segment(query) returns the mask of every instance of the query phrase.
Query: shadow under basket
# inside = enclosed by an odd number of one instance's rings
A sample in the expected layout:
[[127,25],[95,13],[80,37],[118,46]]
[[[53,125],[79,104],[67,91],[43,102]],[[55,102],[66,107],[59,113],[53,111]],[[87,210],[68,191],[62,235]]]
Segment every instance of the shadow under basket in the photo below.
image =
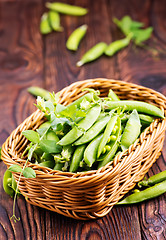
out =
[[[140,138],[127,150],[115,157],[114,161],[97,170],[75,173],[63,172],[40,166],[36,164],[28,164],[36,171],[36,178],[26,178],[22,176],[19,185],[19,189],[28,202],[34,205],[51,210],[63,215],[77,219],[83,220],[88,219],[93,219],[105,216],[111,209],[128,191],[134,187],[136,183],[142,179],[149,169],[159,156],[163,145],[166,126],[166,119],[156,119],[140,136]],[[155,105],[161,109],[166,114],[166,98],[161,94],[151,89],[126,82],[108,79],[90,79],[88,80],[76,82],[60,91],[60,103],[67,105],[86,93],[81,91],[85,88],[92,88],[100,90],[101,96],[107,96],[109,89],[111,89],[122,99],[144,101]],[[22,168],[25,163],[26,159],[21,159],[21,155],[28,142],[21,132],[27,129],[36,130],[44,120],[44,114],[37,110],[13,131],[2,147],[2,159],[7,166],[18,163]],[[19,178],[19,173],[12,173],[17,182]]]

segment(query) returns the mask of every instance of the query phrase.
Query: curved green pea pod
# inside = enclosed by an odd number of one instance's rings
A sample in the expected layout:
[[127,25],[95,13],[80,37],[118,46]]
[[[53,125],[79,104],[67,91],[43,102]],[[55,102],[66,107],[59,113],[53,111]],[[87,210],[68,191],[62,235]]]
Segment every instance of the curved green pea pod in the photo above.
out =
[[130,116],[127,122],[122,135],[121,140],[121,147],[123,151],[129,148],[129,146],[135,142],[139,135],[141,131],[141,125],[140,121],[139,116],[136,110],[133,110],[133,111]]
[[89,144],[86,148],[84,154],[84,160],[86,164],[87,164],[90,168],[97,159],[97,152],[99,144],[103,136],[103,134],[101,134],[99,135],[89,143]]
[[97,44],[87,51],[83,56],[80,61],[78,61],[76,65],[79,67],[86,63],[93,61],[100,57],[104,53],[107,46],[107,44],[103,42],[101,42]]
[[31,86],[33,87],[29,87],[27,90],[29,93],[37,97],[38,96],[39,96],[45,99],[45,100],[49,100],[50,98],[50,92],[42,88],[35,86]]
[[118,107],[125,107],[125,110],[128,111],[133,111],[135,109],[138,111],[136,112],[148,114],[154,116],[164,118],[164,114],[161,109],[160,109],[154,105],[144,102],[140,101],[128,100],[122,100],[120,101],[107,101],[104,106],[105,109],[109,109],[110,110],[114,109]]
[[105,166],[108,163],[114,158],[116,153],[119,146],[119,142],[121,133],[121,120],[118,116],[117,121],[117,123],[118,129],[115,135],[116,135],[116,140],[110,143],[109,145],[111,148],[112,149],[101,158],[103,159],[99,159],[100,163],[99,161],[98,170],[101,167]]
[[49,22],[53,30],[56,31],[62,32],[63,30],[63,28],[60,24],[60,17],[58,12],[53,11],[49,11],[48,16]]
[[84,145],[81,145],[77,147],[73,155],[70,165],[69,172],[76,172],[82,159],[83,159],[84,151],[86,147],[85,143]]
[[105,146],[106,145],[109,138],[115,125],[117,120],[117,116],[113,116],[109,121],[105,129],[103,136],[99,145],[97,156],[98,159],[101,154]]
[[154,198],[161,195],[162,194],[166,192],[166,180],[164,181],[163,181],[159,183],[154,185],[154,186],[147,188],[146,189],[142,191],[136,192],[130,195],[123,200],[117,203],[116,205],[131,204],[142,202],[146,200]]
[[38,164],[41,166],[46,167],[53,169],[55,165],[55,161],[46,161]]
[[62,14],[77,16],[82,16],[86,14],[87,14],[88,10],[84,8],[78,6],[70,5],[65,3],[57,2],[49,3],[51,2],[46,2],[46,7],[54,11],[58,12]]
[[85,35],[87,31],[87,25],[85,24],[81,26],[74,30],[69,37],[66,43],[67,50],[68,49],[74,51],[76,51],[77,50],[80,43],[80,42]]
[[94,123],[97,119],[98,118],[101,111],[101,106],[97,105],[90,109],[86,115],[87,116],[78,123],[78,127],[76,126],[71,129],[58,143],[60,145],[67,145],[71,144],[77,140],[82,134],[83,136],[84,131],[88,130]]
[[112,56],[116,53],[123,48],[127,47],[129,45],[130,41],[131,40],[127,37],[128,38],[121,39],[113,42],[109,45],[108,46],[105,50],[105,54],[108,56]]
[[48,17],[48,13],[44,13],[41,18],[40,27],[40,32],[43,34],[47,34],[51,32],[52,30],[51,26],[50,25]]
[[94,124],[85,134],[74,143],[74,145],[80,145],[88,142],[95,138],[105,127],[108,122],[110,118],[110,116],[108,116],[101,118],[102,119],[96,121],[96,123],[94,123]]
[[3,186],[4,190],[9,196],[13,197],[14,193],[14,190],[12,188],[12,173],[7,169],[4,174],[3,181]]

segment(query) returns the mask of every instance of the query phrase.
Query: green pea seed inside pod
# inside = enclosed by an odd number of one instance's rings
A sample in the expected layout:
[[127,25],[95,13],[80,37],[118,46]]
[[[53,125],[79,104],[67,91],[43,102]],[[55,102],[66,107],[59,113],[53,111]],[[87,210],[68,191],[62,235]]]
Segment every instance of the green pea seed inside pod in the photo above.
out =
[[81,26],[74,30],[69,37],[66,43],[67,50],[68,49],[74,51],[76,51],[77,50],[80,43],[80,42],[85,35],[87,31],[87,27],[89,27],[85,24]]

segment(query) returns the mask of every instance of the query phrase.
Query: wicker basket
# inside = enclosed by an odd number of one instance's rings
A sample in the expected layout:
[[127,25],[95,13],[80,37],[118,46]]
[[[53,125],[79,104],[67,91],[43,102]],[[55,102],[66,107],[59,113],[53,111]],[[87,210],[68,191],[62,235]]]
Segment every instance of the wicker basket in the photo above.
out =
[[[116,157],[113,162],[108,164],[100,169],[86,172],[74,173],[64,172],[52,170],[48,168],[39,166],[35,164],[29,164],[36,172],[36,178],[28,179],[22,176],[19,184],[19,188],[21,192],[26,198],[29,203],[39,206],[76,219],[93,219],[105,216],[117,202],[121,198],[141,180],[149,169],[159,156],[163,145],[165,129],[166,129],[166,119],[162,120],[157,119],[143,132],[138,140],[127,150]],[[82,91],[85,87],[99,89],[102,96],[106,96],[110,88],[114,90],[117,95],[122,99],[131,99],[149,102],[157,106],[166,112],[166,98],[161,94],[150,89],[133,84],[120,81],[104,79],[92,79],[88,80],[76,82],[65,88],[60,93],[60,103],[68,104],[84,94]],[[26,160],[20,158],[21,154],[27,145],[27,141],[21,132],[26,129],[36,129],[44,120],[43,113],[37,110],[21,124],[15,129],[3,145],[2,150],[2,158],[7,167],[15,163],[23,166]],[[18,182],[19,173],[14,173],[14,177]]]

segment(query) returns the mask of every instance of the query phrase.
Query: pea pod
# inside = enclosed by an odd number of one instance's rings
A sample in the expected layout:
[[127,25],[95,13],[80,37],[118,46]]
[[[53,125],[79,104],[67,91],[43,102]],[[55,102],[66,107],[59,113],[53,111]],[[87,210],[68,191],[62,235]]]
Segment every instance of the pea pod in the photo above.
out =
[[52,169],[61,171],[63,167],[64,163],[61,163],[57,162],[54,167],[54,168]]
[[46,7],[54,11],[58,12],[62,14],[77,16],[82,16],[87,14],[88,10],[84,8],[78,6],[70,5],[65,3],[57,2],[49,3],[51,2],[46,2]]
[[152,186],[165,180],[166,180],[166,170],[164,171],[163,171],[157,174],[152,176],[146,180],[140,181],[138,184],[139,187],[146,186],[146,187],[151,186]]
[[98,159],[101,154],[103,150],[103,149],[105,146],[108,140],[108,138],[109,138],[114,127],[117,120],[117,116],[115,116],[111,118],[108,123],[106,127],[104,132],[103,137],[101,140],[100,144],[99,145],[99,146],[97,155]]
[[9,196],[13,197],[14,195],[14,190],[12,188],[12,173],[7,169],[4,174],[3,179],[3,186],[4,190]]
[[46,133],[46,139],[49,140],[54,140],[52,141],[58,142],[59,140],[59,139],[55,132],[51,130],[47,130],[49,131]]
[[87,116],[78,123],[78,127],[76,126],[69,131],[58,143],[60,145],[67,145],[71,144],[77,140],[82,134],[83,136],[84,129],[85,131],[87,130],[92,126],[99,116],[101,110],[101,106],[97,105],[90,109],[86,115]]
[[60,24],[60,17],[58,12],[53,11],[49,11],[48,16],[49,22],[53,30],[56,31],[62,32],[63,30],[63,28]]
[[119,117],[118,116],[117,121],[118,131],[117,129],[115,136],[116,134],[116,140],[110,143],[109,145],[111,148],[109,152],[107,153],[106,154],[103,158],[102,156],[102,159],[99,159],[100,161],[98,165],[98,170],[101,167],[105,166],[108,163],[114,158],[116,153],[119,146],[119,142],[121,133],[121,121]]
[[122,100],[120,101],[107,101],[105,104],[105,109],[111,110],[118,107],[125,107],[125,110],[128,111],[133,111],[135,109],[138,111],[136,112],[148,114],[154,116],[164,118],[164,114],[161,109],[160,109],[154,105],[145,102],[139,101]]
[[85,64],[86,63],[93,61],[100,57],[102,55],[103,55],[104,52],[107,46],[107,44],[103,42],[101,42],[97,44],[87,51],[82,57],[80,61],[78,61],[76,65],[79,67]]
[[112,56],[120,50],[128,46],[130,42],[130,40],[127,36],[127,38],[121,39],[113,42],[109,44],[107,48],[105,50],[105,54],[108,56]]
[[45,100],[49,100],[50,98],[50,92],[42,88],[35,86],[31,86],[33,87],[30,87],[27,89],[29,93],[37,97],[38,96],[39,96],[45,99]]
[[129,148],[129,146],[135,142],[139,135],[141,131],[141,125],[140,121],[139,116],[136,110],[133,110],[133,111],[130,116],[127,122],[123,133],[121,139],[121,147],[123,151]]
[[85,134],[74,143],[74,145],[80,145],[88,142],[95,138],[105,127],[108,122],[110,118],[110,116],[105,116],[107,117],[104,117],[99,120],[97,120],[97,121]]
[[77,50],[80,43],[80,42],[85,35],[87,31],[87,25],[85,24],[81,26],[74,30],[69,37],[66,43],[66,46],[68,50],[76,51]]
[[143,201],[154,198],[161,195],[162,194],[166,192],[166,180],[164,181],[163,181],[159,183],[154,185],[154,186],[147,188],[146,189],[142,191],[136,192],[130,195],[123,200],[117,203],[116,205],[131,204],[143,202]]
[[40,27],[40,32],[43,34],[47,34],[51,32],[52,30],[51,26],[50,26],[48,17],[48,13],[44,13],[41,18]]
[[76,172],[79,166],[79,164],[83,158],[85,147],[86,149],[86,145],[84,144],[79,146],[78,146],[75,151],[72,158],[70,165],[69,172]]
[[90,167],[92,167],[93,163],[97,160],[97,152],[99,144],[103,136],[103,134],[101,134],[99,135],[89,143],[89,144],[85,150],[84,155],[84,159],[86,164]]

